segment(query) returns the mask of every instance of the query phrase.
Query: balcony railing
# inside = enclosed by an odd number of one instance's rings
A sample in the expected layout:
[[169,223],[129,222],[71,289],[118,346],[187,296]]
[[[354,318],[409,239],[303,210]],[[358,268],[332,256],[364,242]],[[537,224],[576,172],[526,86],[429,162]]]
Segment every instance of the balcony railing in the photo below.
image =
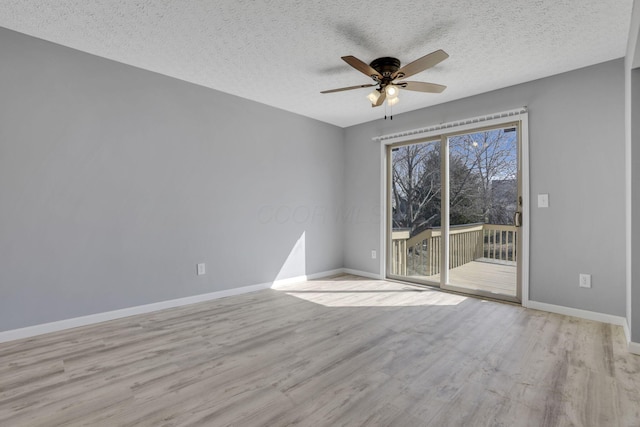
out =
[[[498,262],[515,262],[517,258],[517,227],[510,225],[478,224],[466,224],[450,227],[449,258],[449,268],[452,269],[479,259]],[[391,264],[391,274],[403,276],[429,276],[439,274],[441,261],[441,229],[426,229],[411,238],[408,230],[396,230],[392,231]]]

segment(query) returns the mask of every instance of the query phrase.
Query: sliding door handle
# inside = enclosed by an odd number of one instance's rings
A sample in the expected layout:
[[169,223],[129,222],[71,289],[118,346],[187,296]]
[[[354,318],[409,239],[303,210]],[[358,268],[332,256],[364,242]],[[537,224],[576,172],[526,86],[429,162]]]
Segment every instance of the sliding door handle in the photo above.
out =
[[518,211],[517,210],[514,214],[514,223],[515,227],[521,227],[522,225],[522,212]]

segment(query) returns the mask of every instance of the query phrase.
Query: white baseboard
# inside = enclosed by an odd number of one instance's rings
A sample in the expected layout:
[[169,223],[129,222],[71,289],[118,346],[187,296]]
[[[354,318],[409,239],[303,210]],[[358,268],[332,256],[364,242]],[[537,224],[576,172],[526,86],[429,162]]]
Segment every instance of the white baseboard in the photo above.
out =
[[631,335],[630,328],[628,323],[625,318],[625,321],[623,327],[629,352],[635,354],[640,355],[640,343],[633,342],[631,339]]
[[595,312],[579,309],[532,301],[528,302],[527,308],[550,312],[558,314],[566,315],[599,322],[622,326],[626,325],[626,317],[617,316]]
[[318,278],[343,273],[343,268],[314,274],[275,281],[192,296],[154,303],[99,313],[68,319],[11,330],[0,332],[0,343],[27,338],[39,335],[102,322],[145,313],[207,301],[211,300],[253,292],[276,287],[285,284],[297,283]]
[[343,273],[369,278],[376,280],[383,280],[384,278],[379,274],[372,273],[353,269],[343,268],[342,271]]
[[628,341],[628,351],[631,353],[638,355],[640,355],[640,343],[632,342],[633,341]]

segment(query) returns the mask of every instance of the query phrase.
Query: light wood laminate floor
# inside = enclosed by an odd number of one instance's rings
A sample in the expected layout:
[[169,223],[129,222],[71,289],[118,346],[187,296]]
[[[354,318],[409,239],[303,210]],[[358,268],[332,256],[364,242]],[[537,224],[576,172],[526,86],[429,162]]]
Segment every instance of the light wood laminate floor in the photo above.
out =
[[620,327],[396,283],[342,276],[141,315],[8,343],[0,344],[0,426],[139,426],[203,425],[208,426],[344,426],[640,426],[640,357],[628,353]]

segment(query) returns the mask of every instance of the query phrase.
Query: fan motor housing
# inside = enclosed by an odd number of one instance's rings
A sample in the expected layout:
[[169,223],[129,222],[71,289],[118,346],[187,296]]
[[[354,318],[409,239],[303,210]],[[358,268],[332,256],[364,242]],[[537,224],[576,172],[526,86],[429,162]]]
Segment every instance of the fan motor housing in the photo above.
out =
[[401,63],[397,58],[389,57],[383,57],[373,60],[369,65],[383,76],[388,76],[397,72],[400,67]]

